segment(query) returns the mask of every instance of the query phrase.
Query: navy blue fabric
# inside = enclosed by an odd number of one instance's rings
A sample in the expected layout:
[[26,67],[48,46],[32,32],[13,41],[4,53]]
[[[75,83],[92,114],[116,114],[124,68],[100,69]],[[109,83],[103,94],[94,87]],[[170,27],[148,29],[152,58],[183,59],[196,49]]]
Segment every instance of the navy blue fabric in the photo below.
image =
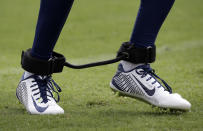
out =
[[[74,0],[41,0],[41,3],[39,15],[36,30],[35,37],[31,53],[32,56],[35,57],[42,59],[48,59],[52,56],[53,49],[57,41],[64,24],[67,18],[71,8]],[[174,0],[141,0],[141,3],[137,18],[135,24],[131,37],[130,41],[136,45],[134,46],[140,47],[144,47],[153,46],[160,28],[172,6],[174,2]]]
[[38,20],[36,30],[34,41],[31,53],[32,56],[35,57],[42,59],[48,59],[51,57],[53,50],[54,47],[62,29],[67,18],[71,8],[74,0],[41,0],[41,2]]
[[143,47],[154,46],[156,38],[161,26],[163,23],[171,8],[172,7],[175,0],[141,0],[141,3],[136,21],[134,27],[131,37],[130,41],[135,44],[136,47]]

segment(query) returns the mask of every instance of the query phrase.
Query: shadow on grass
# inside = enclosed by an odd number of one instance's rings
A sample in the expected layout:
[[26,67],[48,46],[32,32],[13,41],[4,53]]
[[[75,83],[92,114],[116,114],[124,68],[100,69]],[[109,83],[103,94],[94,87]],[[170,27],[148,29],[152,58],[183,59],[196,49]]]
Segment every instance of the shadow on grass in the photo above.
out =
[[203,75],[203,69],[200,69],[196,72],[199,73],[201,75]]
[[[95,110],[96,108],[98,109],[101,107],[110,105],[108,104],[110,103],[103,101],[96,101],[98,102],[89,101],[86,105],[87,108],[84,107],[84,108],[87,112],[84,112],[84,110],[80,112],[80,110],[78,110],[77,114],[89,115],[88,114],[88,110],[92,110],[93,109],[96,114],[109,117],[110,116],[124,116],[122,117],[129,116],[152,116],[156,117],[163,116],[178,116],[188,112],[186,112],[181,110],[174,110],[161,108],[155,107],[152,106],[152,107],[150,111],[146,110],[129,110],[110,108],[98,111],[99,110]],[[5,106],[4,109],[7,115],[8,114],[29,114],[24,107],[18,106],[20,107],[13,107]],[[70,114],[72,112],[64,111]]]
[[[163,116],[178,116],[183,114],[187,112],[188,111],[174,109],[162,108],[156,107],[149,105],[153,108],[149,111],[143,110],[144,111],[136,110],[128,110],[116,109],[112,109],[112,108],[108,110],[102,111],[97,112],[101,114],[98,115],[108,116],[115,115],[124,116],[128,115],[126,116],[156,116],[154,117]],[[102,106],[108,106],[109,104],[108,102],[104,101],[88,101],[86,105],[86,107],[90,109],[93,108],[98,108]]]
[[137,111],[121,110],[116,110],[100,111],[98,113],[99,115],[111,117],[115,116],[119,116],[123,117],[128,116],[135,116],[139,117],[146,116],[158,117],[165,116],[178,116],[186,113],[188,112],[177,110],[164,109],[156,108],[157,109],[152,109],[152,111]]
[[6,107],[8,106],[4,107],[5,110],[6,108],[6,113],[12,115],[13,114],[17,115],[18,114],[28,114],[26,110],[24,108],[18,107],[20,108],[12,107]]
[[142,116],[152,116],[156,117],[161,116],[171,116],[172,115],[177,116],[182,114],[182,112],[178,112],[164,111],[155,111],[157,112],[153,111],[149,112],[151,111],[140,111],[136,112],[122,111],[118,111],[120,112],[116,112],[123,115],[127,115]]

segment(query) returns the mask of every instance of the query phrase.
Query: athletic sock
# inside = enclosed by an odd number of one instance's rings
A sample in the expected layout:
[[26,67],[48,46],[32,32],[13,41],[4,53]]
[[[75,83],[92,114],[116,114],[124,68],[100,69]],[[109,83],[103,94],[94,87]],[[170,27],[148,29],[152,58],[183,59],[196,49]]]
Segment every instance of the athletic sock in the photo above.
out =
[[34,74],[26,71],[25,71],[23,75],[24,80],[25,79]]
[[[36,75],[34,73],[31,73],[27,71],[25,71],[23,75],[23,79],[25,79],[33,75]],[[37,75],[38,76],[42,79],[47,77],[47,75],[42,76],[44,75]]]
[[42,59],[48,60],[51,56],[53,51],[53,49],[57,41],[61,31],[67,18],[72,6],[74,0],[41,0],[40,10],[39,13],[37,25],[35,35],[34,41],[31,53],[32,56],[37,58]]
[[138,14],[134,27],[131,37],[130,41],[136,45],[134,46],[141,47],[146,47],[151,46],[153,47],[158,33],[160,29],[160,28],[168,14],[172,6],[173,6],[174,0],[141,0],[141,2]]
[[144,63],[136,64],[126,61],[122,60],[120,63],[122,64],[124,71],[129,71],[135,68],[140,65],[144,65],[142,64]]

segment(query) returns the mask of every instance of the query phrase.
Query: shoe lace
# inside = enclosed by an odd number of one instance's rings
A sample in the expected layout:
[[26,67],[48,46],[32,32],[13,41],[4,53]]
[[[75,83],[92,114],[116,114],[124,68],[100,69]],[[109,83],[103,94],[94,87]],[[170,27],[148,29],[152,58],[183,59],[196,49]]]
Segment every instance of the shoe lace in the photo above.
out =
[[[59,102],[60,100],[59,92],[63,91],[61,89],[52,78],[51,76],[47,76],[40,78],[40,76],[34,75],[33,78],[34,76],[34,81],[32,81],[37,83],[34,85],[32,86],[34,86],[38,85],[39,91],[40,92],[33,94],[36,95],[40,93],[40,97],[42,98],[42,102],[40,103],[47,103],[50,99],[47,98],[49,97],[53,98],[56,102]],[[57,94],[57,99],[54,97],[53,92]],[[41,98],[36,98],[39,99]]]
[[[156,78],[160,80],[165,86],[166,87],[163,86],[165,90],[166,90],[170,93],[172,93],[172,88],[162,79],[157,75],[155,74],[155,70],[151,68],[149,64],[145,64],[147,65],[142,65],[137,67],[137,69],[141,69],[143,70],[139,72],[143,73],[141,74],[142,76],[141,75],[142,78],[146,76],[147,76],[148,73],[151,77],[148,78],[147,81],[151,79],[153,77],[154,78]],[[154,84],[157,82],[159,82],[155,79],[155,82],[151,83]],[[161,83],[160,86],[158,87],[161,87]]]

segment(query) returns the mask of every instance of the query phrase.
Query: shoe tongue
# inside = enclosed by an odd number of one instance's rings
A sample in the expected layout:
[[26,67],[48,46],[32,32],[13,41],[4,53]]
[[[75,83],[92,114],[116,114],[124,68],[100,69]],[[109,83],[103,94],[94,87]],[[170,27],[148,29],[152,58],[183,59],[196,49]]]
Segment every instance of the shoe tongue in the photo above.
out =
[[136,72],[140,73],[144,72],[144,70],[140,68],[136,70],[138,71]]
[[150,65],[147,64],[147,65],[144,64],[136,67],[136,72],[139,74],[143,74],[143,71],[144,73],[146,69],[150,69]]
[[137,74],[142,75],[143,75],[144,71],[143,69],[138,69],[136,70],[135,70]]

